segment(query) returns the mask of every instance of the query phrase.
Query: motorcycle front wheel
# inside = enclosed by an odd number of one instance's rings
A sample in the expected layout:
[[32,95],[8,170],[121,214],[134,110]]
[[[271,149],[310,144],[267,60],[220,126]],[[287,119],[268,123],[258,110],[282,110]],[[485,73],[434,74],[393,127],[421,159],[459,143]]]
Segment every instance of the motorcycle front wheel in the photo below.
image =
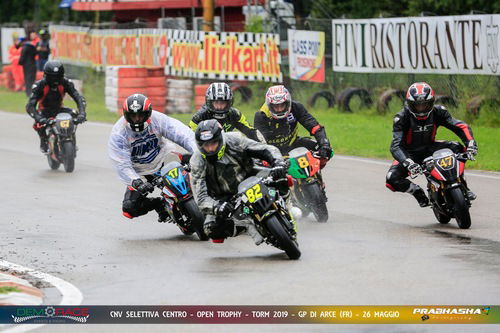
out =
[[316,220],[323,223],[328,221],[329,216],[324,194],[320,186],[321,186],[319,182],[314,182],[314,183],[303,185],[303,194],[307,201],[307,206],[312,212]]
[[471,219],[469,211],[469,208],[465,199],[463,191],[460,187],[456,187],[449,190],[449,196],[452,200],[452,207],[454,215],[458,225],[462,229],[466,229],[470,228],[471,224]]
[[301,255],[297,242],[293,240],[289,234],[282,225],[279,221],[276,216],[273,215],[268,218],[264,222],[267,228],[277,241],[279,248],[283,250],[287,255],[291,259],[299,259]]
[[190,217],[192,226],[198,237],[201,241],[205,241],[210,238],[204,233],[203,226],[205,218],[195,201],[194,198],[188,200],[181,203],[182,204],[186,214]]
[[75,165],[75,146],[73,142],[71,141],[66,141],[62,143],[63,162],[65,171],[69,173],[73,172]]

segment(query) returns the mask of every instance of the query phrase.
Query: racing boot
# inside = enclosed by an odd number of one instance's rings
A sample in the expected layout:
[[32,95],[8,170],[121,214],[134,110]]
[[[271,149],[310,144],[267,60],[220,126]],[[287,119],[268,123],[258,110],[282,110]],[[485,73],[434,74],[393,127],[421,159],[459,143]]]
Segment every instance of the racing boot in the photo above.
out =
[[412,182],[409,188],[406,192],[407,192],[413,195],[419,203],[420,207],[426,207],[430,205],[429,200],[423,189],[417,185],[413,183]]
[[40,151],[44,154],[48,154],[49,150],[48,143],[48,141],[46,137],[40,137]]
[[477,197],[477,195],[469,189],[467,183],[465,179],[462,174],[462,176],[460,178],[462,183],[465,185],[466,192],[467,194],[467,198],[471,201],[475,200]]

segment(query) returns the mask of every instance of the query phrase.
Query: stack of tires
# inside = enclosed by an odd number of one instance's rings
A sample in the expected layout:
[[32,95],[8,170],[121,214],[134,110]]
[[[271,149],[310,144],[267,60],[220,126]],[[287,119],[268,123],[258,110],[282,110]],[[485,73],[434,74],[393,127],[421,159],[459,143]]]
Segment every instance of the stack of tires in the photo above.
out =
[[166,106],[166,102],[167,88],[165,84],[166,80],[164,73],[163,68],[154,68],[150,69],[144,68],[107,66],[106,70],[105,91],[105,103],[108,110],[112,112],[122,112],[122,105],[124,100],[130,95],[138,93],[146,95],[151,101],[153,109],[161,112],[165,112]]
[[192,113],[193,84],[191,80],[184,80],[168,79],[167,82],[168,97],[167,98],[167,113]]
[[195,85],[195,109],[198,110],[202,107],[201,106],[205,103],[205,98],[206,90],[208,89],[209,85],[210,84],[197,84],[199,85]]

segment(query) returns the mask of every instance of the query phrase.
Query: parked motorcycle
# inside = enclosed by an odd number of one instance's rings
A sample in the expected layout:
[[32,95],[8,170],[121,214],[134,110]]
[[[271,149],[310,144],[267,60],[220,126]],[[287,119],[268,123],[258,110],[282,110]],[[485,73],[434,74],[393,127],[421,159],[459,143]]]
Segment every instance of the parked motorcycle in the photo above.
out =
[[287,209],[285,201],[281,196],[278,190],[273,186],[274,181],[271,176],[265,177],[251,176],[238,185],[238,193],[230,200],[236,204],[232,217],[236,226],[250,223],[254,225],[257,231],[265,242],[273,246],[286,252],[290,259],[298,259],[301,255],[296,237],[295,222]]
[[195,201],[191,187],[188,167],[184,167],[180,162],[173,161],[161,168],[157,174],[153,184],[161,190],[162,197],[165,202],[165,206],[169,216],[166,222],[170,222],[176,224],[184,234],[189,235],[196,233],[200,240],[209,240],[203,230],[203,226],[205,218]]
[[467,195],[467,188],[463,181],[463,175],[465,167],[465,160],[474,158],[466,153],[455,154],[451,149],[442,149],[435,152],[423,161],[423,172],[427,179],[428,183],[428,191],[430,200],[434,214],[439,223],[446,224],[453,218],[455,218],[460,229],[468,229],[471,225],[471,219],[469,209],[471,203]]
[[73,171],[75,166],[76,150],[76,137],[75,135],[78,122],[68,113],[58,113],[56,117],[49,120],[45,129],[48,137],[48,148],[47,158],[49,166],[52,170],[57,170],[62,162],[64,169],[68,173]]
[[293,204],[301,209],[305,218],[311,211],[318,222],[326,222],[328,219],[327,199],[320,171],[320,159],[314,153],[303,147],[299,147],[290,151],[288,157],[289,163],[288,174],[294,178],[293,195],[292,200]]

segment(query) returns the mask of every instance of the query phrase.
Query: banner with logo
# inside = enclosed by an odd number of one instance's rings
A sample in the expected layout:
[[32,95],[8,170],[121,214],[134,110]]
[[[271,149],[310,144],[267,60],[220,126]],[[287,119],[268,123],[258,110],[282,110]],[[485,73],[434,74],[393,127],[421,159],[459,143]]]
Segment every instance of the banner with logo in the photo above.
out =
[[99,68],[107,66],[164,67],[167,75],[198,78],[206,78],[224,80],[241,80],[282,81],[282,75],[280,68],[279,35],[270,34],[221,32],[223,33],[162,29],[142,29],[120,30],[116,29],[100,30],[92,30],[83,27],[61,26],[54,25],[50,27],[51,36],[52,56],[65,62],[80,65],[93,66]]
[[10,27],[4,28],[4,26],[1,30],[1,58],[3,64],[10,64],[9,55],[9,51],[10,47],[14,44],[14,39],[18,40],[17,39],[21,37],[25,37],[25,32],[24,28],[8,28]]
[[276,81],[282,81],[282,74],[280,68],[281,60],[279,50],[279,35],[275,34],[255,33],[217,32],[209,32],[178,30],[168,30],[168,36],[169,44],[166,71],[168,75],[225,80]]
[[252,305],[248,306],[236,305],[225,306],[215,305],[195,305],[109,306],[88,306],[84,305],[72,306],[49,305],[45,306],[0,306],[0,324],[255,324],[425,324],[500,324],[500,306],[491,305],[456,305],[450,306],[416,305],[409,306],[405,305],[378,306],[324,305],[291,306],[287,305]]
[[477,74],[500,75],[500,55],[499,51],[500,37],[500,15],[466,15],[462,16],[424,17],[389,18],[349,20],[332,20],[332,34],[333,70],[339,72],[384,72],[462,74]]
[[288,29],[288,41],[290,76],[292,79],[305,81],[318,82],[323,83],[325,78],[325,60],[324,56],[325,46],[325,32],[312,31],[294,30]]

